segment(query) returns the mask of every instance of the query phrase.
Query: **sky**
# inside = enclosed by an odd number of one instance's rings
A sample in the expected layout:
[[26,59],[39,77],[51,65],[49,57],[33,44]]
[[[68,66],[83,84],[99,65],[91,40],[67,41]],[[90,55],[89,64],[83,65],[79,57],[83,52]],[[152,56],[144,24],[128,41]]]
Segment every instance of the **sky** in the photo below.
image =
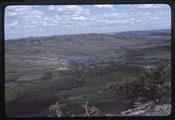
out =
[[125,31],[144,30],[167,29],[171,29],[171,7],[167,4],[127,4],[121,5],[103,4],[98,5],[36,5],[16,6],[18,5],[12,6],[7,6],[5,9],[5,40],[12,39],[29,37],[40,36],[64,35],[74,34],[89,33],[99,33],[118,32]]

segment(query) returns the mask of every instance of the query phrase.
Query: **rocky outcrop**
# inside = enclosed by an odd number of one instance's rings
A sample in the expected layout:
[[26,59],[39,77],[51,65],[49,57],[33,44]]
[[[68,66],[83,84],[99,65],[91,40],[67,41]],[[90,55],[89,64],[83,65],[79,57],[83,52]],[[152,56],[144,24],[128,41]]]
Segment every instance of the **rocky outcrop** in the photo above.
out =
[[158,99],[154,101],[148,101],[144,103],[139,101],[135,102],[134,103],[133,108],[129,109],[125,111],[123,111],[119,114],[118,115],[112,114],[106,114],[104,115],[108,117],[119,116],[169,116],[171,113],[171,107],[172,109],[171,101],[171,97],[163,97],[162,99],[158,100]]
[[149,102],[148,102],[137,107],[133,109],[130,109],[126,111],[121,112],[121,116],[167,116],[171,114],[171,104],[168,104],[156,105],[151,101]]
[[144,103],[137,101],[139,102],[135,102],[133,107],[135,108],[124,111],[120,113],[120,116],[169,116],[171,113],[171,97],[163,97],[163,98],[155,100],[156,101],[149,101]]

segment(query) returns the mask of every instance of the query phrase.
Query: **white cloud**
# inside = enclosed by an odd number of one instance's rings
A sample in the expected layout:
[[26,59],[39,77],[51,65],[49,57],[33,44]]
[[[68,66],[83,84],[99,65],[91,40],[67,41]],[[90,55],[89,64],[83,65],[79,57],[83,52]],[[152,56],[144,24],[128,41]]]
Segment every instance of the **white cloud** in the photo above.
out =
[[52,14],[50,17],[48,21],[51,21],[47,24],[50,26],[56,26],[54,25],[61,26],[62,26],[66,28],[69,28],[73,26],[76,27],[84,25],[86,22],[87,19],[88,21],[88,16],[90,15],[89,10],[82,7],[83,6],[73,5],[63,5],[65,6],[61,5],[57,6],[55,5],[52,5],[48,6],[48,8]]
[[162,21],[163,16],[158,16],[160,15],[155,12],[157,11],[152,12],[146,11],[147,12],[136,11],[138,12],[133,11],[129,11],[120,13],[120,12],[116,11],[118,12],[108,13],[104,13],[100,15],[96,16],[93,17],[89,19],[89,20],[93,22],[93,25],[97,26],[100,25],[100,27],[104,27],[108,28],[114,26],[126,25],[130,26],[131,24],[134,25],[138,25],[142,26],[144,24],[148,24],[152,22],[152,23],[156,24],[156,20],[157,22]]
[[15,16],[19,14],[20,13],[14,12],[10,13],[12,12],[8,13],[8,16]]
[[105,5],[94,5],[94,7],[99,8],[113,8],[113,5],[107,4],[103,4]]
[[12,22],[8,24],[5,23],[5,30],[16,28],[18,26],[18,22],[16,21],[14,22]]
[[[36,9],[33,8],[35,7],[27,6],[8,6],[7,8],[6,6],[5,12],[5,16],[6,30],[11,29],[15,29],[17,30],[22,29],[29,28],[33,28],[33,26],[43,26],[43,23],[39,22],[43,20],[41,19],[45,17],[45,16],[44,12]],[[14,25],[11,23],[16,23],[16,22],[19,23]],[[30,30],[28,29],[25,31]],[[36,22],[33,22],[34,21]]]
[[111,14],[104,13],[104,16],[107,17],[117,17],[121,15],[122,14],[116,13],[109,13]]
[[132,6],[135,8],[144,9],[156,8],[160,8],[162,6],[151,4],[144,4],[142,5],[136,5]]
[[42,26],[47,26],[47,22],[45,21],[41,21],[38,23]]
[[162,20],[162,18],[158,17],[152,17],[153,20]]
[[79,20],[77,21],[81,20],[80,21],[85,20],[86,20],[88,19],[82,16],[74,16],[76,17],[71,17],[71,19],[75,20]]
[[89,14],[89,13],[88,9],[84,9],[83,7],[76,5],[67,5],[63,6],[61,5],[57,6],[53,5],[51,5],[48,7],[50,11],[58,12],[56,13],[61,15],[62,14],[66,15],[64,14],[71,15],[85,15]]
[[93,25],[97,27],[98,26],[101,28],[106,28],[104,29],[108,28],[113,27],[120,25],[130,24],[132,23],[133,25],[136,21],[135,20],[137,19],[129,16],[127,15],[129,14],[119,13],[108,13],[110,14],[105,13],[104,14],[96,16],[95,15],[93,19],[93,17],[90,19],[88,20],[92,21],[92,25],[91,23],[92,27]]
[[18,5],[16,6],[7,6],[6,9],[8,11],[14,11],[12,12],[23,11],[29,10],[33,7],[30,6],[28,6],[22,5],[24,6],[20,5],[21,6]]
[[33,18],[38,17],[44,14],[43,12],[32,8],[31,6],[8,6],[6,9],[5,13],[6,12],[5,16],[6,14],[6,17],[14,16],[15,17],[16,15],[16,19],[21,18]]

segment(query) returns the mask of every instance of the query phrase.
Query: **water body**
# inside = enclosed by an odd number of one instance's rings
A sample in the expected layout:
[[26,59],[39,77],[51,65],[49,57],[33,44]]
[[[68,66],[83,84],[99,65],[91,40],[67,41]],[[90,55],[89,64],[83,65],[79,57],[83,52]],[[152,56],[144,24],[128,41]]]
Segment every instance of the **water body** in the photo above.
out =
[[95,58],[81,57],[79,57],[77,58],[70,59],[65,61],[70,64],[72,63],[77,64],[93,64],[97,63],[110,62],[122,62],[128,60],[126,57],[110,58]]
[[17,83],[11,82],[7,82],[9,83],[5,83],[5,87],[11,88],[15,88],[18,87]]
[[151,63],[160,62],[160,59],[154,58],[148,58],[150,59],[145,59],[146,64],[147,63]]
[[[112,62],[114,63],[127,62],[129,63],[133,60],[126,57],[122,57],[110,58],[96,58],[80,57],[76,57],[78,58],[67,59],[69,60],[64,60],[64,63],[69,64],[74,64],[81,65],[85,64],[87,65],[99,63],[108,63]],[[156,63],[161,61],[160,59],[156,58],[139,59],[137,59],[137,58],[134,60],[134,64],[136,61],[136,63],[142,61],[141,63],[143,64],[144,63]]]

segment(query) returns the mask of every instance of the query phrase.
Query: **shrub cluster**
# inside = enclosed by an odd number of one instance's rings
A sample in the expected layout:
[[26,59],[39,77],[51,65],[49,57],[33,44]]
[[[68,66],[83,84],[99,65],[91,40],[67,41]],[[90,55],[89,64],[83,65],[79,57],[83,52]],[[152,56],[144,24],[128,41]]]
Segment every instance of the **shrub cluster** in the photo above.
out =
[[[84,111],[84,113],[76,115],[74,114],[69,114],[68,117],[96,117],[101,115],[102,114],[100,110],[94,106],[90,105],[87,101],[85,104],[80,105]],[[56,102],[56,103],[50,106],[49,105],[48,111],[52,112],[51,113],[51,116],[55,116],[56,114],[56,117],[60,117],[64,116],[64,114],[61,109],[64,105],[65,106],[66,105],[59,102]]]
[[134,101],[134,100],[138,100],[139,98],[143,98],[147,100],[153,100],[160,99],[163,97],[172,95],[171,94],[171,87],[165,83],[168,77],[166,64],[165,65],[161,63],[154,67],[149,67],[145,68],[141,74],[136,78],[134,78],[130,80],[125,80],[110,84],[108,86],[112,91],[113,92],[118,94],[122,94],[128,99]]

